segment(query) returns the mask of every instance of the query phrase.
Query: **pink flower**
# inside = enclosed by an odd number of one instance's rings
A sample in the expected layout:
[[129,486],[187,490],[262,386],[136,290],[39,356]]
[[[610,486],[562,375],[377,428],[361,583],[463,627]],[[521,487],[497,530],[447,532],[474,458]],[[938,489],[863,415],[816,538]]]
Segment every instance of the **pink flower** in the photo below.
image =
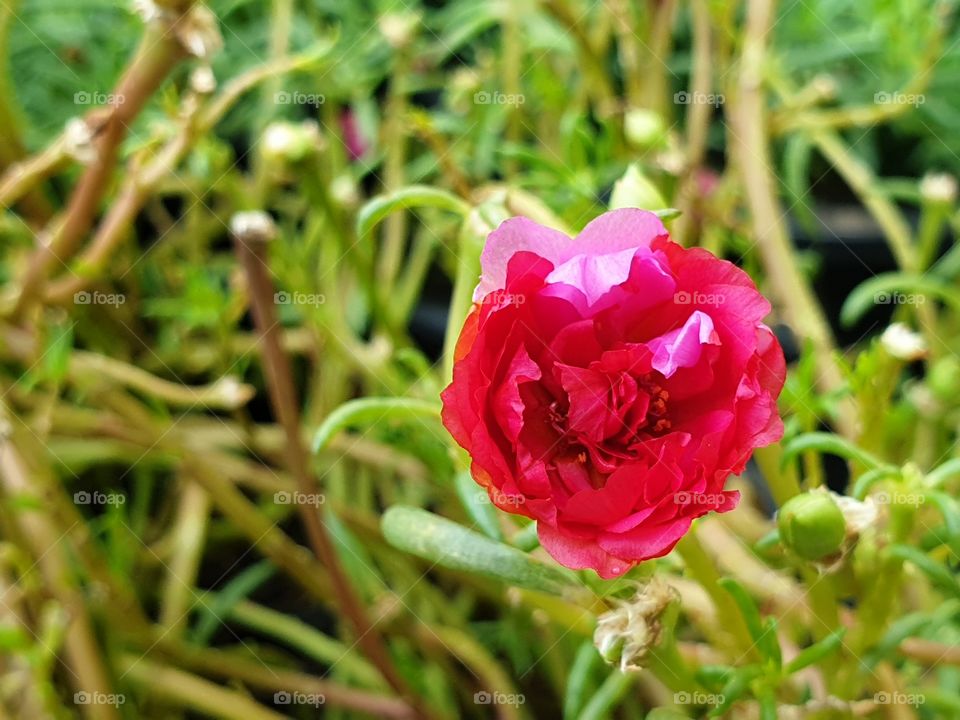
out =
[[775,402],[785,378],[784,354],[771,331],[762,322],[771,307],[745,272],[701,249],[685,249],[672,242],[658,217],[646,211],[625,208],[595,218],[575,240],[521,216],[507,220],[488,237],[482,256],[482,277],[474,295],[475,304],[457,342],[453,382],[443,391],[443,422],[458,443],[472,455],[472,475],[501,509],[536,519],[541,544],[558,561],[569,568],[594,568],[602,578],[618,577],[639,561],[666,555],[700,515],[735,508],[740,493],[723,489],[728,476],[742,472],[754,449],[777,441],[783,433]]

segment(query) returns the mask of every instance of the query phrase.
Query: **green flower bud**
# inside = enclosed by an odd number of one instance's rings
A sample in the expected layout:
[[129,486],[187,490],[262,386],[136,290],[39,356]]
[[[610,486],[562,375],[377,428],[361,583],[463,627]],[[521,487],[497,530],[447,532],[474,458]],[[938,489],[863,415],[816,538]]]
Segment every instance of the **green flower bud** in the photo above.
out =
[[265,129],[261,146],[261,151],[265,159],[271,162],[279,164],[299,162],[317,150],[322,143],[320,133],[316,122],[308,120],[300,123],[294,123],[283,121],[273,122]]
[[666,129],[660,115],[650,110],[637,108],[627,110],[624,119],[624,130],[627,141],[634,147],[644,149],[662,144],[666,134]]
[[942,401],[954,401],[960,394],[960,361],[955,356],[949,355],[936,361],[930,368],[926,383],[935,396]]
[[636,165],[630,165],[622,177],[615,182],[610,199],[610,209],[629,208],[638,208],[648,210],[659,210],[667,207],[666,203],[656,186],[648,179]]
[[784,545],[802,558],[813,561],[835,554],[841,550],[846,536],[846,521],[840,508],[828,492],[813,491],[793,497],[782,506],[777,517],[781,539]]

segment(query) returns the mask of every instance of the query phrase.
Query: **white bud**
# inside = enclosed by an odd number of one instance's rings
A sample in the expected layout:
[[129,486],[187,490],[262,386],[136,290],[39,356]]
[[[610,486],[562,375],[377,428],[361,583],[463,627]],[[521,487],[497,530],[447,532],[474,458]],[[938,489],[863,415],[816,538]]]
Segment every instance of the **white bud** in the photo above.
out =
[[277,229],[270,215],[262,211],[241,211],[232,216],[229,223],[232,234],[241,240],[253,240],[268,241],[274,239],[277,234]]
[[232,409],[238,408],[246,404],[255,394],[255,388],[251,385],[240,382],[235,376],[225,376],[217,381],[211,389],[214,397],[211,399],[217,401],[227,408]]
[[631,108],[626,111],[624,118],[624,131],[628,142],[635,147],[646,148],[660,144],[665,139],[666,129],[660,115],[653,111],[641,108]]
[[205,95],[213,92],[216,88],[217,83],[212,68],[208,65],[200,65],[193,70],[190,76],[190,86],[196,93]]
[[925,358],[928,353],[928,345],[923,337],[903,323],[896,322],[886,328],[881,337],[881,343],[886,351],[892,356],[898,359],[910,362]]
[[402,48],[409,44],[421,19],[418,13],[389,13],[380,17],[378,23],[380,31],[389,44],[394,48]]
[[98,154],[93,142],[94,136],[93,132],[87,123],[82,118],[72,118],[66,122],[64,134],[64,152],[81,164],[88,165],[96,161]]
[[318,147],[320,140],[319,128],[316,122],[308,120],[301,123],[293,123],[281,121],[271,123],[264,131],[262,150],[266,158],[290,162],[298,162]]
[[923,177],[920,186],[920,192],[923,199],[930,202],[952,205],[956,201],[958,189],[955,177],[946,173],[929,173]]
[[639,587],[635,596],[629,600],[616,602],[616,607],[598,617],[593,640],[602,657],[609,663],[619,663],[622,672],[643,668],[643,661],[649,651],[659,643],[662,630],[661,619],[665,610],[679,598],[678,592],[658,576],[654,576],[644,585]]
[[174,26],[174,31],[178,39],[190,54],[202,59],[208,59],[221,49],[223,45],[223,40],[219,28],[218,20],[212,11],[204,5],[198,4],[193,6],[183,21]]

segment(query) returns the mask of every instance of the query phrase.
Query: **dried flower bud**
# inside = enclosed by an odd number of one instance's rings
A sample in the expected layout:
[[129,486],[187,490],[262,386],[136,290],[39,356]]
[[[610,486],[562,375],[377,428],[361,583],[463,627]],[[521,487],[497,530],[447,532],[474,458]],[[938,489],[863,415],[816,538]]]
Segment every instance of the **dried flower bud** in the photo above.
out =
[[830,492],[838,506],[845,520],[846,542],[851,543],[855,542],[863,532],[875,524],[879,513],[878,508],[873,499],[869,497],[862,501],[855,498]]
[[663,629],[663,616],[668,607],[679,599],[677,592],[658,576],[653,576],[648,583],[640,587],[632,600],[616,601],[617,607],[599,616],[594,634],[594,643],[604,660],[612,664],[618,663],[622,672],[643,668],[642,662],[649,650],[657,646],[660,642]]
[[792,497],[780,509],[777,518],[781,540],[783,544],[801,558],[812,561],[820,560],[835,555],[841,551],[846,535],[846,521],[840,508],[829,492],[815,490]]
[[922,336],[903,323],[898,322],[890,325],[883,333],[881,337],[881,343],[886,351],[892,356],[898,359],[910,362],[925,358],[929,351],[926,341]]
[[204,5],[198,4],[193,6],[183,21],[174,26],[174,31],[178,40],[189,53],[201,59],[208,59],[223,48],[223,40],[219,28],[218,20],[213,12]]
[[272,218],[266,213],[262,211],[242,211],[233,215],[230,220],[230,231],[242,242],[255,241],[267,242],[275,238],[277,234],[277,229]]

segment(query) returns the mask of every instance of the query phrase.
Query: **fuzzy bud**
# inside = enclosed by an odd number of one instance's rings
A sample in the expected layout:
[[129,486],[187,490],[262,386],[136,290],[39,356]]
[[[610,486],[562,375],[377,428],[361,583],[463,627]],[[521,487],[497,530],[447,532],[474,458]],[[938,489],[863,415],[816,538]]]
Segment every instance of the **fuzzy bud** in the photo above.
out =
[[881,337],[881,343],[886,351],[893,357],[904,361],[911,362],[925,358],[929,351],[926,341],[922,336],[903,323],[892,323],[883,333]]
[[594,634],[594,644],[606,662],[619,665],[622,672],[643,668],[643,661],[648,652],[660,643],[663,630],[665,612],[679,597],[676,591],[658,576],[653,576],[648,583],[640,587],[632,600],[616,601],[617,607],[599,616]]

